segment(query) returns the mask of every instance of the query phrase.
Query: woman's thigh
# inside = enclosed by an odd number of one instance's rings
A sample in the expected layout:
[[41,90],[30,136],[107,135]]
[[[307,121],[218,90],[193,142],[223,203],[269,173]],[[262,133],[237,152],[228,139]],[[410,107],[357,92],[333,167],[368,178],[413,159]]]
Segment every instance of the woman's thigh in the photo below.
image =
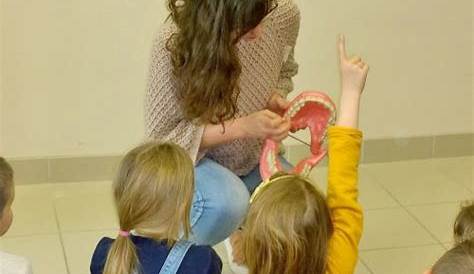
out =
[[199,244],[214,245],[220,242],[226,238],[239,227],[247,212],[249,201],[249,193],[243,181],[231,171],[212,160],[204,158],[198,164],[195,168],[195,191],[193,201],[193,206],[191,212],[192,239]]

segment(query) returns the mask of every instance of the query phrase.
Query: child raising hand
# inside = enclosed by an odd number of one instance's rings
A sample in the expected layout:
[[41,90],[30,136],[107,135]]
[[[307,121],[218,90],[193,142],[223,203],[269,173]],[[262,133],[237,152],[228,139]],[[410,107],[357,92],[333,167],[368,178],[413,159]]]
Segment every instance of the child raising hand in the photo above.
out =
[[335,126],[328,128],[329,148],[328,186],[326,198],[308,178],[292,174],[276,174],[260,192],[256,192],[243,228],[243,251],[246,265],[250,274],[322,274],[326,273],[349,274],[354,272],[358,256],[358,245],[362,234],[363,212],[358,200],[358,168],[362,138],[362,132],[357,129],[361,94],[364,88],[369,67],[360,57],[348,57],[345,48],[345,40],[342,35],[338,41],[339,58],[341,81],[341,94],[338,117]]

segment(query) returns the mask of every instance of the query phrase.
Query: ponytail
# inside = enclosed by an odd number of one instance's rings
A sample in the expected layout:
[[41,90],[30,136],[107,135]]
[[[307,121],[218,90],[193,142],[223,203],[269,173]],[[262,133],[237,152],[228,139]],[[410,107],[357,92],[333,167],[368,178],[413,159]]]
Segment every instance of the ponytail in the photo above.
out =
[[133,272],[138,269],[139,264],[135,246],[130,237],[118,236],[117,238],[111,246],[109,251],[104,269],[102,274],[129,274]]

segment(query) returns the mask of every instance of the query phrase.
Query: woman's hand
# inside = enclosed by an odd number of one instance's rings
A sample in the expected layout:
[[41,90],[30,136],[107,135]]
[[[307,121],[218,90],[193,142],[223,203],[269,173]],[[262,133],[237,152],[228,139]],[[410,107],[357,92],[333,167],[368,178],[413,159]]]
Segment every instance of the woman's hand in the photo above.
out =
[[252,138],[265,139],[270,138],[276,142],[280,142],[288,136],[288,132],[290,127],[290,122],[277,114],[269,110],[263,110],[251,114],[247,116],[238,119],[239,127],[243,130],[245,138]]
[[274,93],[273,93],[269,101],[268,100],[267,109],[268,109],[273,112],[278,114],[283,117],[284,112],[289,108],[290,104],[290,102],[286,99],[276,92]]

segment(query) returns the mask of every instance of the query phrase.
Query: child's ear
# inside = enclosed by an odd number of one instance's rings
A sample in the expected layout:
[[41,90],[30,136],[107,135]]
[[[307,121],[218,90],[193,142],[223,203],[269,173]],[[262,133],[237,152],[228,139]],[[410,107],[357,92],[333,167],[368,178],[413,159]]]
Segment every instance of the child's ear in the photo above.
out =
[[432,270],[431,269],[429,269],[427,270],[422,274],[432,274]]

